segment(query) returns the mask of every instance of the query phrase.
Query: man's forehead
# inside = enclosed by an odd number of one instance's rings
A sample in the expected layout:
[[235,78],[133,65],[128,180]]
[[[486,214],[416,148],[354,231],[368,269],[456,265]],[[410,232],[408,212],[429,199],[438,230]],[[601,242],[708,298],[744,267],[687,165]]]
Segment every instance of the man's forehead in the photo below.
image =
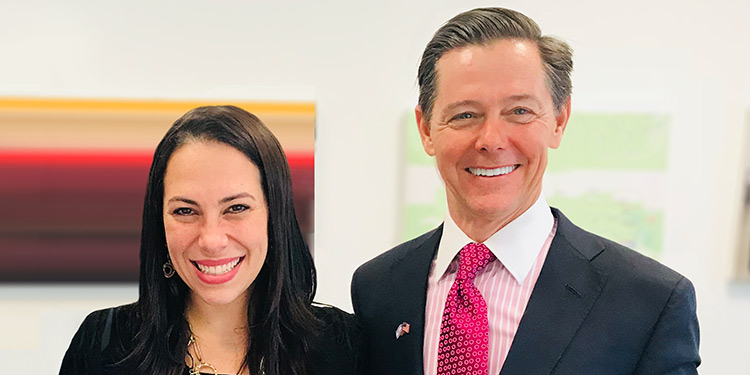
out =
[[437,62],[435,68],[437,85],[448,69],[454,72],[469,72],[473,70],[487,70],[497,69],[513,73],[539,75],[545,75],[542,58],[538,47],[535,42],[521,39],[499,39],[487,44],[472,44],[453,49],[443,54]]
[[537,43],[531,40],[518,38],[498,38],[485,43],[475,44],[468,44],[447,50],[443,53],[437,61],[438,65],[448,55],[458,56],[458,61],[462,63],[468,63],[479,50],[487,49],[491,49],[500,45],[511,47],[520,55],[533,59],[540,59],[541,55]]
[[472,48],[462,48],[460,49],[455,51],[458,57],[457,58],[459,63],[462,64],[470,64],[474,58],[475,52],[476,50]]
[[444,89],[456,94],[453,90],[470,90],[475,86],[487,89],[492,87],[506,93],[502,96],[532,96],[541,94],[535,89],[544,89],[544,94],[549,94],[546,82],[546,75],[539,50],[535,42],[521,39],[500,39],[487,44],[465,46],[449,51],[438,60],[436,70],[436,97],[440,97]]

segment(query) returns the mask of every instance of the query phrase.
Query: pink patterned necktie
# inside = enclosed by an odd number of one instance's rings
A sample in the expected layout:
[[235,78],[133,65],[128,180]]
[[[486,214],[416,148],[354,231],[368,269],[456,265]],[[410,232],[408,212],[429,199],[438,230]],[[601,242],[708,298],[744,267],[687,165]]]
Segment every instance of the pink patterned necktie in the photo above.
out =
[[484,244],[470,243],[461,249],[459,259],[459,267],[456,279],[448,294],[442,319],[438,352],[438,375],[488,375],[488,338],[489,332],[486,302],[473,282],[477,273],[489,264],[495,257]]

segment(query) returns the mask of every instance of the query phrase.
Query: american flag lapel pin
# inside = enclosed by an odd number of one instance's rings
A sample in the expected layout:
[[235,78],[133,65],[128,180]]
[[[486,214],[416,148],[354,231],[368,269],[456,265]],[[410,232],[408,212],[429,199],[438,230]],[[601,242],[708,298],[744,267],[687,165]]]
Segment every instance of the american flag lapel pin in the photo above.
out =
[[406,322],[402,322],[397,328],[395,332],[396,339],[398,339],[402,336],[409,333],[410,325]]

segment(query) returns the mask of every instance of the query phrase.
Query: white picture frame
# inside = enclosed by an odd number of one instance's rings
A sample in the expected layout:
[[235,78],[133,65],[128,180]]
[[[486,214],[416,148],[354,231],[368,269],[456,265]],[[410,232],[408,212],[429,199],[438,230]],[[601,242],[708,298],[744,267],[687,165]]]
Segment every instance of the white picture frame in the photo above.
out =
[[[743,196],[742,203],[742,208],[737,252],[734,270],[736,280],[750,282],[750,138],[745,143],[745,157],[744,174],[742,192]],[[750,108],[746,113],[746,125],[750,133]]]

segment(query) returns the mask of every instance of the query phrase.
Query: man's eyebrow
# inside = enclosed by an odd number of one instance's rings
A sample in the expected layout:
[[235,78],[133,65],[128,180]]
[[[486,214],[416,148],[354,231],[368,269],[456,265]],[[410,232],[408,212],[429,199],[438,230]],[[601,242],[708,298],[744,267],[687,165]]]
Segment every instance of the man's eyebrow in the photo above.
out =
[[518,95],[512,95],[507,98],[507,101],[512,102],[522,101],[529,100],[533,102],[537,105],[541,107],[541,102],[536,96],[529,94],[520,94]]
[[465,100],[457,102],[448,104],[441,112],[442,116],[449,112],[458,107],[465,106],[469,106],[476,105],[480,104],[477,101],[473,100]]
[[[529,94],[519,94],[506,97],[503,101],[507,103],[523,101],[532,101],[536,106],[541,106],[541,102],[535,95]],[[480,105],[479,101],[473,100],[464,100],[448,104],[443,110],[439,113],[444,116],[454,110],[458,107],[465,106],[471,106]]]

